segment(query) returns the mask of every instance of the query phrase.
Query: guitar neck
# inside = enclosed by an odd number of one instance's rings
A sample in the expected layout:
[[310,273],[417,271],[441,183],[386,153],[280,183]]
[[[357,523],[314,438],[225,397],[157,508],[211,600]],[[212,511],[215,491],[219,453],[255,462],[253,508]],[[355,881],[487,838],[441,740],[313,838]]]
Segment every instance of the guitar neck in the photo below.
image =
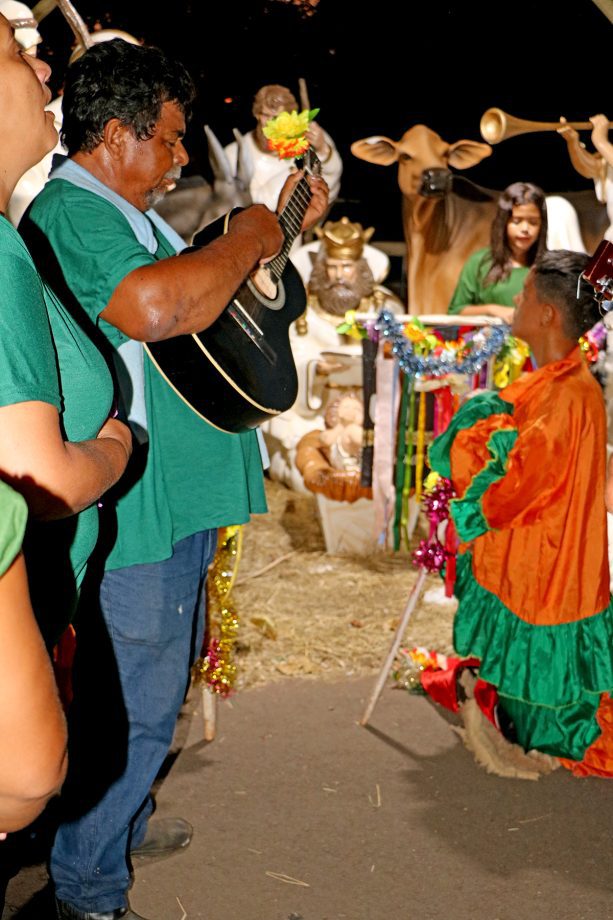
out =
[[[280,253],[266,266],[277,281],[281,277],[286,265],[292,245],[300,233],[304,217],[312,196],[311,190],[305,175],[297,185],[279,216],[279,222],[284,235],[284,241]],[[315,152],[310,147],[304,157],[304,162],[296,164],[300,169],[304,169],[306,174],[319,175],[320,162]]]

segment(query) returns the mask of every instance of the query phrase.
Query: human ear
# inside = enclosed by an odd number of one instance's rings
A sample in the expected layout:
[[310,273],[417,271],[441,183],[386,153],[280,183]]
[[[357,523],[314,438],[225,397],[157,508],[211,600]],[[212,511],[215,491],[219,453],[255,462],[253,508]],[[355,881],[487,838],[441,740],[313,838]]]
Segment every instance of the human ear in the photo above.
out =
[[541,325],[546,326],[550,326],[554,321],[557,312],[552,304],[546,303],[542,305],[541,318]]
[[126,125],[122,124],[120,120],[116,118],[112,118],[104,125],[103,142],[110,156],[116,159],[121,159],[124,153],[127,137],[127,133],[131,131]]

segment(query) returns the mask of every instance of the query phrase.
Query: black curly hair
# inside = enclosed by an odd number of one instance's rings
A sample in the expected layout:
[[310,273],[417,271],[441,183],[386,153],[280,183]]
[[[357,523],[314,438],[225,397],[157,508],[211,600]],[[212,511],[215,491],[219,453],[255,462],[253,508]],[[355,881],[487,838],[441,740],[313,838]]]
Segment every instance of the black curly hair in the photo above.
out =
[[77,152],[91,152],[102,142],[105,123],[114,118],[132,129],[137,139],[144,140],[152,136],[165,102],[175,102],[188,119],[196,88],[190,75],[180,62],[169,57],[157,47],[130,44],[122,39],[113,39],[93,46],[68,68],[62,103],[63,112],[62,141],[71,155]]
[[562,314],[565,333],[572,339],[577,339],[595,325],[602,318],[599,305],[594,296],[594,288],[580,277],[591,259],[586,253],[564,250],[551,250],[545,252],[537,259],[532,268],[534,283],[537,295],[541,301],[548,302],[557,307]]

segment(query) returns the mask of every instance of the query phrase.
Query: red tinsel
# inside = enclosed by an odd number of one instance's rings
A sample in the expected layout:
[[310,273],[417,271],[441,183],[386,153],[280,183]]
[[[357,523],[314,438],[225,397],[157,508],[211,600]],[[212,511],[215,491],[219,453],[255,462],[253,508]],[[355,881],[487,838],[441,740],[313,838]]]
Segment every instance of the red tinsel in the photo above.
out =
[[424,569],[429,573],[440,572],[454,554],[447,542],[444,547],[438,538],[437,533],[440,524],[449,520],[449,503],[455,494],[451,481],[444,477],[440,477],[432,488],[424,492],[422,498],[422,507],[429,521],[429,536],[427,540],[422,540],[412,556],[413,564]]

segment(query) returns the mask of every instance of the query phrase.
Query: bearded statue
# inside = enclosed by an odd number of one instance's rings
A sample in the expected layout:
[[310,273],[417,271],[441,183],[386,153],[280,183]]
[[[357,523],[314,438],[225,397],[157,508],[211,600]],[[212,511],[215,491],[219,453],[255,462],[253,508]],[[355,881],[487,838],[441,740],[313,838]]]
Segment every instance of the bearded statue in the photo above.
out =
[[[290,340],[298,377],[298,398],[291,409],[260,426],[270,457],[269,477],[282,481],[296,490],[306,491],[302,476],[296,465],[296,447],[301,437],[311,431],[321,432],[327,427],[325,417],[329,404],[346,395],[362,393],[362,344],[336,331],[349,310],[377,314],[384,305],[398,314],[405,311],[399,298],[375,281],[374,270],[382,279],[386,272],[380,272],[381,261],[390,263],[383,253],[367,245],[375,228],[365,228],[343,216],[339,221],[329,221],[315,231],[320,241],[316,256],[312,251],[313,244],[307,244],[303,268],[309,262],[306,274],[299,268],[307,288],[308,295],[306,312],[290,327]],[[344,441],[341,451],[333,438],[335,458],[350,456]],[[343,430],[345,440],[350,432]]]
[[[308,297],[308,307],[306,313],[296,324],[296,330],[299,335],[307,335],[309,331],[309,308],[335,327],[341,323],[347,311],[373,312],[381,302],[388,300],[393,302],[392,310],[399,312],[402,307],[400,300],[390,291],[377,284],[370,265],[364,254],[364,250],[375,229],[371,227],[365,230],[359,223],[353,223],[343,216],[338,222],[329,221],[322,227],[317,227],[315,231],[321,242],[319,252],[315,258],[307,287]],[[374,297],[376,291],[382,292],[385,297]]]
[[374,276],[365,258],[360,258],[353,261],[320,256],[314,264],[309,286],[312,306],[319,311],[329,314],[338,320],[342,319],[348,310],[357,310],[361,308],[362,301],[371,297],[375,286]]

